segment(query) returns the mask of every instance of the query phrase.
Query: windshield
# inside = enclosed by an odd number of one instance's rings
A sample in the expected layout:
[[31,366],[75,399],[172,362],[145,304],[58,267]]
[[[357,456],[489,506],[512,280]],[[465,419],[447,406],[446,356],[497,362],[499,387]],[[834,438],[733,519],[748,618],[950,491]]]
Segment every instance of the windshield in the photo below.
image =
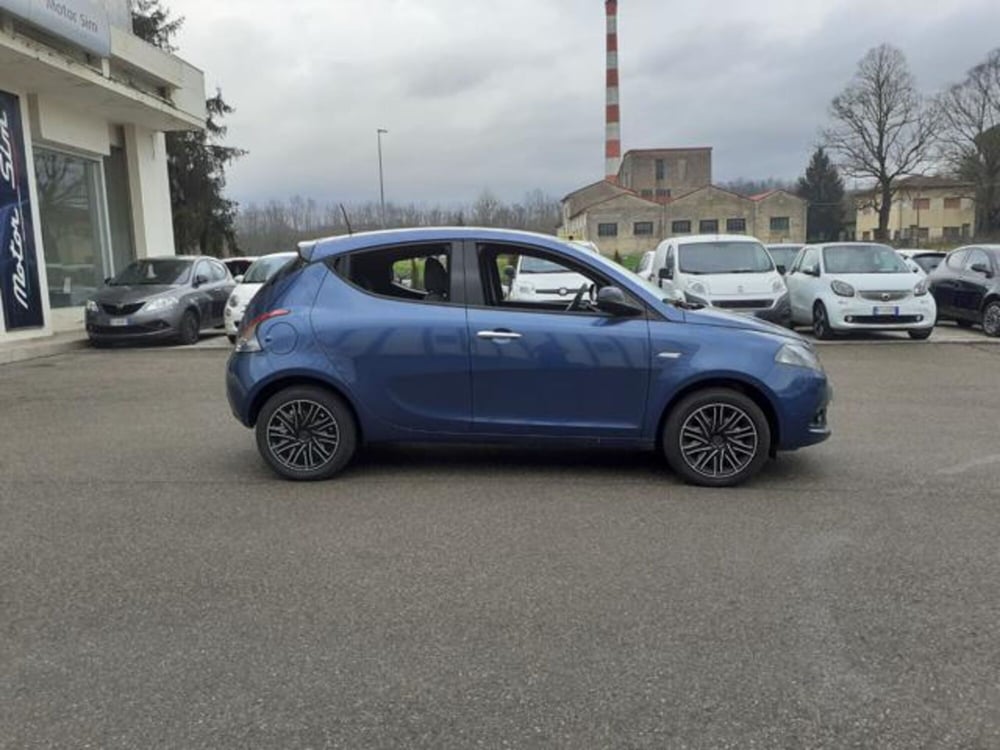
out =
[[910,273],[904,262],[889,246],[871,244],[873,245],[851,245],[829,246],[823,250],[824,265],[827,273],[838,274],[895,273]]
[[186,260],[164,259],[151,260],[147,259],[133,262],[109,283],[113,286],[122,285],[175,285],[187,283],[193,263]]
[[286,256],[282,255],[261,258],[254,262],[247,271],[243,279],[243,283],[264,283],[273,275],[292,259],[293,255]]
[[770,254],[776,264],[785,266],[786,268],[790,268],[800,249],[798,246],[790,246],[786,247],[774,247],[768,248]]
[[518,272],[524,274],[568,273],[571,272],[567,268],[557,263],[540,258],[529,256],[521,256]]
[[728,241],[702,242],[682,245],[679,249],[679,268],[682,273],[694,274],[766,273],[774,270],[774,265],[763,245],[755,242]]

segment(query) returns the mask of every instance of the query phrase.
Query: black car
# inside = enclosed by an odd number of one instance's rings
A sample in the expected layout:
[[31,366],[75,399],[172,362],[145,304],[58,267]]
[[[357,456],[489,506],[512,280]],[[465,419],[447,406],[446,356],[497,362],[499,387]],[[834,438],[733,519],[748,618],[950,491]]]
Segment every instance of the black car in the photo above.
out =
[[980,245],[959,248],[949,253],[945,260],[929,275],[930,289],[937,303],[939,320],[954,320],[961,326],[967,327],[980,323],[988,336],[1000,337],[1000,245]]

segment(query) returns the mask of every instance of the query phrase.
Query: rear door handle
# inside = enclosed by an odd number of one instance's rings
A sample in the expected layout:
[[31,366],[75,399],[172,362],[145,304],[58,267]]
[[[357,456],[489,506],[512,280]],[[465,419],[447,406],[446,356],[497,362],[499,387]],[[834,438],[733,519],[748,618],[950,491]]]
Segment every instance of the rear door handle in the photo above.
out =
[[477,337],[481,339],[505,341],[519,339],[523,336],[518,333],[507,331],[491,330],[485,330],[477,332]]

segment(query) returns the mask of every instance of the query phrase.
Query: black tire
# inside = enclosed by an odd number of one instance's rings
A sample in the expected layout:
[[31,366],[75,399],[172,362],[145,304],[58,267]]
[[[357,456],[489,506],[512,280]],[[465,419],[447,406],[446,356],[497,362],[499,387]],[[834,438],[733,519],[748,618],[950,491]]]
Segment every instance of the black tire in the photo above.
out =
[[200,334],[200,319],[196,311],[190,309],[185,311],[178,325],[177,339],[180,344],[185,345],[192,345],[198,342]]
[[664,425],[662,439],[664,455],[672,469],[687,483],[708,487],[727,487],[739,485],[757,474],[768,460],[771,446],[771,431],[767,418],[759,406],[745,394],[726,388],[712,388],[689,394],[673,408]]
[[987,304],[983,311],[982,324],[984,333],[991,337],[1000,337],[1000,301],[994,300]]
[[285,478],[298,481],[313,481],[327,479],[337,474],[349,463],[357,448],[358,430],[351,410],[337,395],[323,388],[314,386],[291,386],[270,397],[260,412],[255,429],[258,449],[264,459],[277,474]]
[[926,340],[932,335],[933,329],[931,326],[931,328],[910,330],[908,332],[909,337],[914,340]]
[[818,339],[823,340],[830,340],[834,338],[834,333],[830,325],[827,310],[822,302],[815,302],[813,309],[813,316],[812,327],[814,336]]

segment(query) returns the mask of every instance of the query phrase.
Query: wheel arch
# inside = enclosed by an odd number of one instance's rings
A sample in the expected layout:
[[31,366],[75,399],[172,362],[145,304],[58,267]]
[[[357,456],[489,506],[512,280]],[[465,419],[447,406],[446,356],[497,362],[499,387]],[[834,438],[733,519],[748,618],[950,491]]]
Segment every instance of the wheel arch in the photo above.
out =
[[327,390],[342,400],[352,414],[358,434],[359,443],[364,443],[363,425],[357,408],[345,389],[330,381],[314,375],[300,374],[287,374],[275,378],[262,385],[252,397],[247,413],[247,422],[249,427],[255,427],[260,413],[267,400],[277,393],[287,388],[298,386],[313,386]]
[[777,411],[770,397],[763,388],[756,384],[733,376],[714,376],[689,383],[675,393],[663,408],[657,424],[655,438],[657,450],[663,450],[663,432],[665,424],[673,410],[680,401],[693,393],[714,388],[726,388],[739,392],[754,401],[761,409],[767,419],[771,434],[769,452],[773,455],[780,444],[780,424]]

